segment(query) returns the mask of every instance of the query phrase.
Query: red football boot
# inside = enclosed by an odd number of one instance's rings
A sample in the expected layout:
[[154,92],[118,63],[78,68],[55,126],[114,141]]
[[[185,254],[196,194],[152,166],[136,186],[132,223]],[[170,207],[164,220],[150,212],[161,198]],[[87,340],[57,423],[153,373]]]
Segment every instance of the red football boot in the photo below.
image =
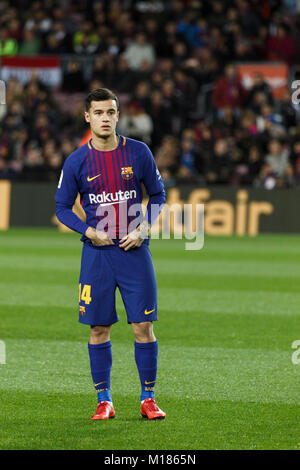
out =
[[143,418],[151,420],[161,419],[165,419],[166,415],[157,405],[154,399],[155,398],[147,398],[142,402],[141,407],[141,414]]
[[97,409],[95,415],[89,419],[96,420],[103,420],[110,419],[115,417],[115,411],[113,407],[112,403],[106,401],[102,401],[98,403]]

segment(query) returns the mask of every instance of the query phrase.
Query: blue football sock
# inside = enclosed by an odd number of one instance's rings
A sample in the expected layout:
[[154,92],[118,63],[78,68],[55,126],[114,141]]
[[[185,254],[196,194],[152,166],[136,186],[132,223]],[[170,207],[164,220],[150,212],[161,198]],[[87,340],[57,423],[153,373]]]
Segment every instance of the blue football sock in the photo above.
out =
[[154,398],[154,388],[156,380],[157,368],[158,344],[157,339],[155,342],[147,343],[141,343],[135,342],[135,359],[139,374],[141,385],[141,401],[147,398]]
[[101,401],[112,401],[110,391],[110,375],[112,364],[112,357],[111,342],[110,341],[101,344],[93,345],[88,342],[88,347],[90,359],[91,372],[95,388],[97,392],[98,396],[98,403]]

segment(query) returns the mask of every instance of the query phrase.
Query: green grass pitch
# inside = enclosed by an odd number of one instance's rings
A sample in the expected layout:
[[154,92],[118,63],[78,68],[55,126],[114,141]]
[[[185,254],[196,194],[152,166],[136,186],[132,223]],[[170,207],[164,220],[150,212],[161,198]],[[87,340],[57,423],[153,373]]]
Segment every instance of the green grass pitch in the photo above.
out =
[[159,342],[159,363],[156,396],[159,406],[168,413],[166,421],[146,422],[139,415],[140,386],[134,359],[134,338],[118,294],[117,309],[121,320],[112,330],[113,357],[112,394],[117,415],[114,420],[99,422],[88,420],[96,408],[96,396],[91,380],[87,347],[89,328],[78,323],[78,285],[81,245],[77,234],[62,234],[50,229],[16,229],[0,234],[0,339],[6,344],[6,364],[0,364],[0,449],[72,449],[133,450],[260,449],[300,449],[300,366],[292,363],[292,342],[300,339],[300,236],[260,236],[256,238],[206,238],[202,251],[185,251],[182,240],[152,240],[151,247],[159,285],[159,322],[155,323],[155,332]]

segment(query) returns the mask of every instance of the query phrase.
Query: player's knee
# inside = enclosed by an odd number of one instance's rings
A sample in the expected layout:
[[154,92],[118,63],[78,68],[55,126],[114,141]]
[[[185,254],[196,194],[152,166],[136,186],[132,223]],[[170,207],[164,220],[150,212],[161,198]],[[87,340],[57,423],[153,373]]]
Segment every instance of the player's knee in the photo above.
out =
[[106,342],[110,340],[110,334],[111,326],[107,326],[93,325],[95,326],[91,326],[90,335],[90,344],[98,344]]
[[152,322],[142,322],[140,323],[132,323],[132,328],[137,342],[146,342],[144,343],[156,341],[155,340],[155,338],[153,330],[153,326]]

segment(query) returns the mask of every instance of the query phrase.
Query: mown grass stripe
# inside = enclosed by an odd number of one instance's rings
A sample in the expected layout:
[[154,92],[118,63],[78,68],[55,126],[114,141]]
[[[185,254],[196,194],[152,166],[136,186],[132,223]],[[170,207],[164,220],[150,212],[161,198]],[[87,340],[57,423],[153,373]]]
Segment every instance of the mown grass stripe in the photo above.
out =
[[[299,404],[300,371],[291,362],[290,351],[268,351],[256,349],[203,348],[202,347],[166,346],[161,344],[159,354],[159,372],[156,389],[163,389],[165,394],[190,399],[221,401],[225,400],[236,401],[248,401],[259,403]],[[67,392],[72,389],[74,393],[94,393],[89,370],[89,361],[86,342],[78,342],[26,340],[21,341],[7,340],[7,364],[1,371],[1,389],[8,391],[28,391]],[[134,359],[134,348],[115,342],[113,346],[114,354],[112,376],[112,391],[117,387],[119,395],[135,394],[140,388],[139,381]],[[22,369],[23,373],[12,378],[12,372],[17,367]],[[289,387],[292,380],[295,387]]]
[[[258,292],[241,292],[237,290],[208,290],[183,289],[179,290],[175,288],[159,288],[159,309],[171,312],[180,312],[184,314],[191,311],[195,311],[211,313],[226,313],[277,315],[300,315],[300,293],[274,292],[256,291]],[[54,307],[63,307],[67,306],[77,308],[77,304],[78,300],[76,286],[55,284],[43,285],[28,284],[0,283],[0,305],[12,305],[41,306],[46,305]],[[124,308],[118,292],[117,299],[117,304],[118,308]]]
[[[286,277],[291,278],[300,278],[300,264],[284,262],[263,262],[249,261],[245,262],[235,261],[194,260],[184,261],[180,263],[180,269],[178,269],[178,259],[166,260],[154,259],[155,270],[159,274],[177,273],[179,278],[187,274],[198,276],[214,276],[218,277],[227,276],[264,278],[265,277],[282,278]],[[37,269],[41,270],[72,271],[79,270],[80,266],[80,253],[54,257],[50,254],[44,256],[38,255],[28,255],[23,253],[18,255],[1,255],[0,268],[4,269],[13,267],[17,269],[32,270]]]

